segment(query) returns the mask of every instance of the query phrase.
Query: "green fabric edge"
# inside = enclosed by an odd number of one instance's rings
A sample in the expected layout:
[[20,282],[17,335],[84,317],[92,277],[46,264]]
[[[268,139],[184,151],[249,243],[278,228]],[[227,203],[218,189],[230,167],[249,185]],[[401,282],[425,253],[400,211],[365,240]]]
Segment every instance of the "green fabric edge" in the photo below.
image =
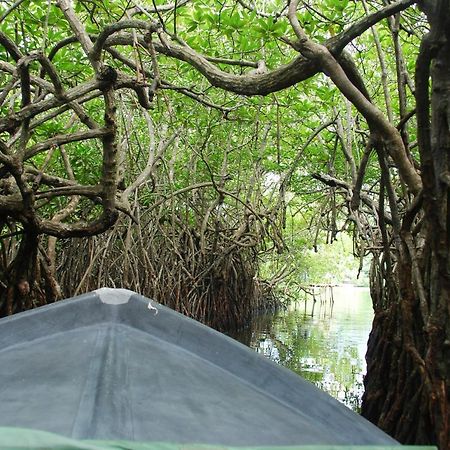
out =
[[[216,445],[198,444],[183,444],[159,442],[152,442],[144,443],[129,441],[82,440],[77,440],[44,431],[11,427],[0,427],[0,450],[342,450],[346,449],[357,450],[398,450],[400,446],[364,446],[358,445],[354,446],[324,445],[280,446],[234,447]],[[403,449],[420,450],[436,450],[436,447],[430,446],[402,446]]]

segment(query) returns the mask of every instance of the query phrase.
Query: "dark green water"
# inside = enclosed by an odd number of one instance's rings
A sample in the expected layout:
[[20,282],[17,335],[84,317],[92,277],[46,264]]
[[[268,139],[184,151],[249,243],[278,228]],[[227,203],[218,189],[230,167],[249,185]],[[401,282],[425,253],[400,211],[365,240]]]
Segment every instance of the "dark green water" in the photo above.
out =
[[365,356],[367,341],[371,327],[373,313],[368,289],[347,286],[333,288],[333,303],[328,292],[317,297],[315,304],[310,296],[290,305],[288,309],[272,315],[257,317],[251,327],[233,336],[233,337],[274,361],[296,372],[357,412],[359,409],[363,392],[363,378],[366,369]]

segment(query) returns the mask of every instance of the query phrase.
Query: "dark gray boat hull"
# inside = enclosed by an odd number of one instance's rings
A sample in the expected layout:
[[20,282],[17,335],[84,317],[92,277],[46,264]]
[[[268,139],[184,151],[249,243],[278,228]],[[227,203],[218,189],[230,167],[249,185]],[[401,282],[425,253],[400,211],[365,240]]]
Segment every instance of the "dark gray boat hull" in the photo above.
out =
[[395,445],[395,441],[373,425],[292,372],[273,363],[233,340],[201,324],[153,302],[158,311],[147,308],[150,300],[126,290],[102,289],[98,291],[0,320],[0,426],[33,428],[80,439],[119,439],[135,441],[194,443],[236,446],[324,444],[347,445]]

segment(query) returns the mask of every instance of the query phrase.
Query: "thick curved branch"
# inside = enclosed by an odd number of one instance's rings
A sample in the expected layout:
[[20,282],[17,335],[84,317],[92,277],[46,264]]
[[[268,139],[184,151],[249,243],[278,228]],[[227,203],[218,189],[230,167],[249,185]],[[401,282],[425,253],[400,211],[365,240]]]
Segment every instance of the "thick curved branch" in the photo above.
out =
[[186,62],[192,66],[205,76],[212,85],[235,93],[248,96],[261,95],[265,95],[285,89],[313,76],[319,71],[319,67],[301,56],[298,57],[288,64],[281,66],[273,71],[262,74],[256,74],[236,75],[220,70],[205,57],[189,47],[181,46],[176,45],[170,42],[162,43],[155,42],[154,44],[156,51],[170,57]]
[[70,223],[65,223],[48,220],[37,219],[36,226],[41,234],[46,234],[60,238],[83,237],[98,235],[106,231],[114,224],[117,219],[117,214],[112,214],[110,215],[102,215],[102,217],[94,221],[88,223],[84,222]]
[[103,138],[109,134],[110,130],[103,128],[97,128],[97,129],[75,132],[76,133],[58,135],[54,136],[46,141],[40,142],[31,147],[26,150],[25,158],[23,159],[28,159],[43,151],[50,149],[51,147],[58,146],[72,142],[75,142],[99,138]]

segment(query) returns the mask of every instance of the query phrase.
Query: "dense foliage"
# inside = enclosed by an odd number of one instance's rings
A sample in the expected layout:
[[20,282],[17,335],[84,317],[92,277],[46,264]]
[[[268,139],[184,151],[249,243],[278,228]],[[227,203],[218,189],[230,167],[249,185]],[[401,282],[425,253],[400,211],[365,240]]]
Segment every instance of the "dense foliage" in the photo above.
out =
[[[335,241],[339,233],[352,233],[354,255],[373,258],[370,277],[375,319],[369,347],[363,414],[403,442],[436,443],[447,449],[449,437],[450,311],[448,186],[450,141],[448,125],[450,1],[343,0],[279,1],[179,0],[170,5],[159,1],[19,1],[2,1],[0,44],[0,219],[1,235],[0,313],[9,314],[104,284],[121,285],[141,291],[220,328],[243,322],[271,296],[273,286],[291,276],[301,249]],[[260,260],[279,256],[267,281],[260,280]]]

